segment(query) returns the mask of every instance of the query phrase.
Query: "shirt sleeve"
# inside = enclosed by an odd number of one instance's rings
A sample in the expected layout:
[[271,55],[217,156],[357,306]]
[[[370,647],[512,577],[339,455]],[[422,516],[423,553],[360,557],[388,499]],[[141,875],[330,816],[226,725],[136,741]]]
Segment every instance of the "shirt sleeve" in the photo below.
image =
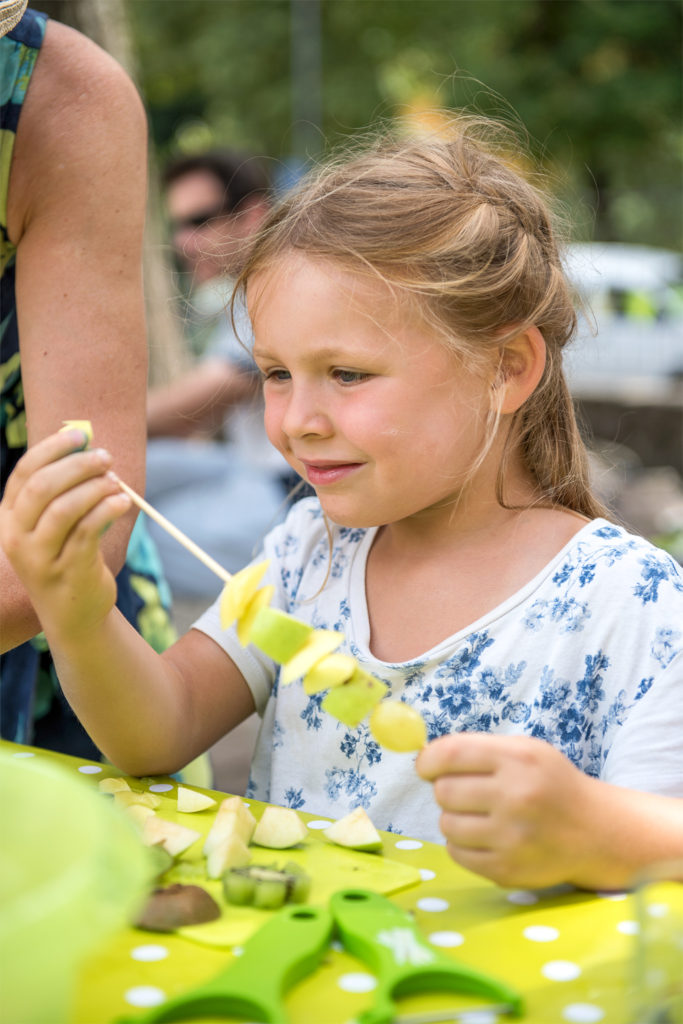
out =
[[643,697],[634,704],[627,720],[617,732],[605,761],[601,777],[604,781],[624,787],[670,796],[683,797],[683,653],[679,653],[656,678],[654,683]]

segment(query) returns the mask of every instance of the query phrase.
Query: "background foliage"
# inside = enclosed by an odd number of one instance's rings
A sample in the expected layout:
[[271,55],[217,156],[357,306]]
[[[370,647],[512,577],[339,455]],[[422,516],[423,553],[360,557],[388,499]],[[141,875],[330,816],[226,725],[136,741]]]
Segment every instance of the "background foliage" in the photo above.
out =
[[265,153],[282,173],[348,135],[370,126],[377,119],[406,113],[425,120],[434,106],[475,109],[511,120],[519,118],[530,134],[532,151],[573,211],[577,237],[641,242],[680,248],[683,217],[680,185],[682,166],[681,46],[683,9],[678,0],[126,0],[129,26],[154,142],[161,160],[175,152],[220,142]]

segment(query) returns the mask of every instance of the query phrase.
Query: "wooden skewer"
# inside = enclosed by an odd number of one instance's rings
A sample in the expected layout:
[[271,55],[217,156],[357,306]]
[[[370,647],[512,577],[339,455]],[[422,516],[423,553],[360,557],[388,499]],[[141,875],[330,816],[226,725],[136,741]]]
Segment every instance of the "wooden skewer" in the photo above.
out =
[[188,551],[226,583],[230,581],[231,575],[207,553],[202,549],[117,476],[116,480],[119,486],[143,512],[153,520]]

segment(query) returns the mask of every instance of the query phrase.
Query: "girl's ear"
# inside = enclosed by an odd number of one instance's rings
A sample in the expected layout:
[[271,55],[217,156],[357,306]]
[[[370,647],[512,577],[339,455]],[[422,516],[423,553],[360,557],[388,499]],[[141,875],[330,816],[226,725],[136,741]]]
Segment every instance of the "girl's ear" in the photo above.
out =
[[532,326],[516,335],[501,346],[500,361],[498,371],[493,387],[497,412],[502,415],[511,414],[521,407],[534,391],[542,377],[546,360],[546,347],[544,339],[538,328]]

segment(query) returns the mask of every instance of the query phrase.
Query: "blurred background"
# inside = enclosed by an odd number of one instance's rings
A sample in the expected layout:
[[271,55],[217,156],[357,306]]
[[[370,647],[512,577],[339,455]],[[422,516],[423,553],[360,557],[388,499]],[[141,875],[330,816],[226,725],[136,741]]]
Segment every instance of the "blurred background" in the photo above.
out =
[[173,157],[224,145],[265,155],[275,187],[284,188],[314,159],[347,137],[363,132],[379,119],[408,118],[417,127],[433,128],[436,108],[477,110],[525,126],[529,151],[571,220],[570,274],[588,304],[577,343],[567,357],[567,371],[592,451],[599,488],[618,514],[635,529],[657,539],[681,558],[683,446],[683,291],[680,256],[683,238],[682,4],[674,0],[150,0],[31,0],[31,5],[83,31],[119,59],[137,82],[149,116],[151,167],[147,284],[153,381],[171,380],[184,366],[183,342],[172,302],[177,283],[156,170]]

